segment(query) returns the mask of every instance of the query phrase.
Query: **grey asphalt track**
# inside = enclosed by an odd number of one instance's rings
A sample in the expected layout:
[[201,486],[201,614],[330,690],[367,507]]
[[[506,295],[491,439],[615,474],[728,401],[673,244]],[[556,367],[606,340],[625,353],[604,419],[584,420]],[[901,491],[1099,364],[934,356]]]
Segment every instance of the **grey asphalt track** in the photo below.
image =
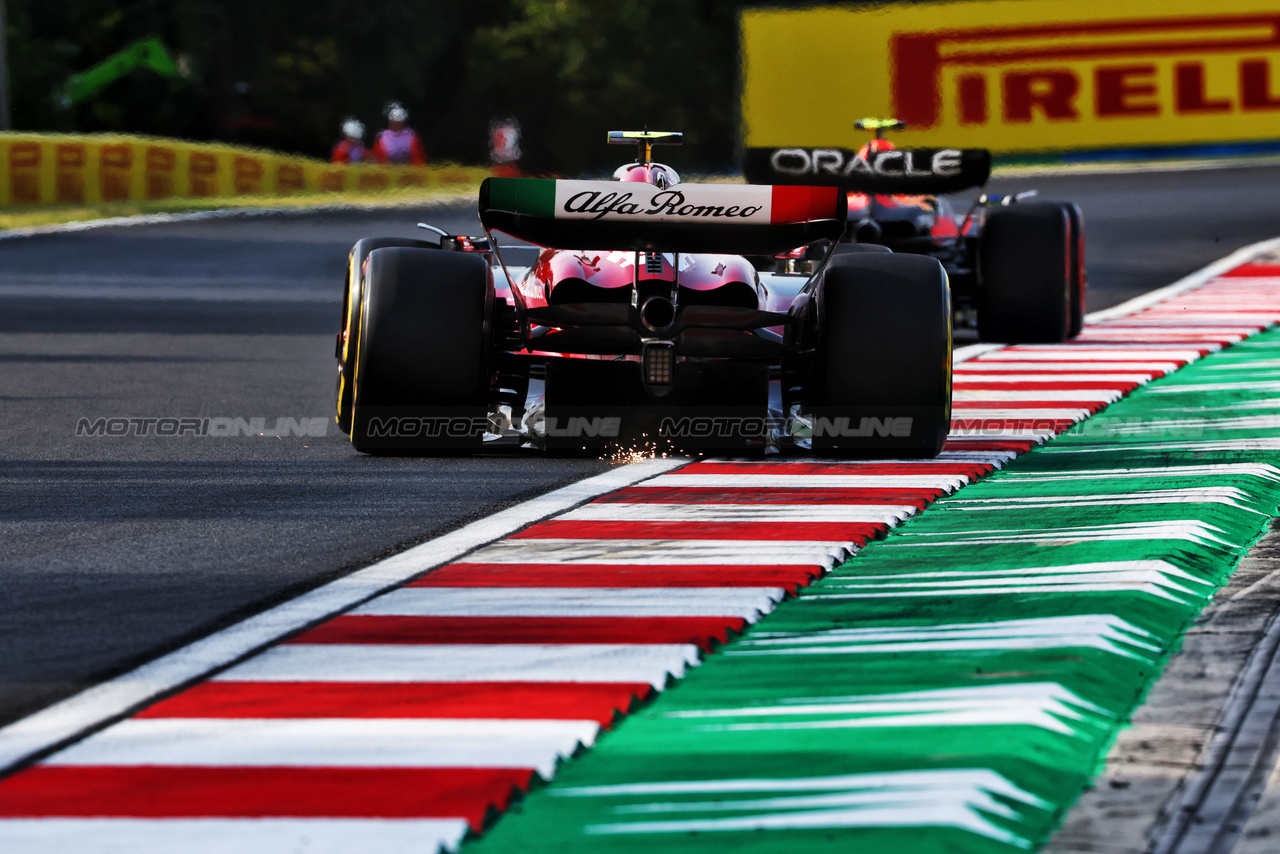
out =
[[[608,462],[517,454],[469,459],[389,459],[358,456],[332,424],[333,354],[346,252],[353,240],[366,235],[414,235],[421,218],[454,232],[474,233],[478,226],[469,205],[433,209],[264,215],[104,229],[0,240],[0,642],[0,725],[349,570],[549,489],[608,468]],[[1038,185],[1046,198],[1073,199],[1086,211],[1092,308],[1102,308],[1172,281],[1244,244],[1280,234],[1280,207],[1273,199],[1280,166],[1189,172],[999,180],[990,189],[1007,193]],[[261,418],[265,434],[281,419],[326,419],[324,436],[75,436],[78,420],[101,418]]]

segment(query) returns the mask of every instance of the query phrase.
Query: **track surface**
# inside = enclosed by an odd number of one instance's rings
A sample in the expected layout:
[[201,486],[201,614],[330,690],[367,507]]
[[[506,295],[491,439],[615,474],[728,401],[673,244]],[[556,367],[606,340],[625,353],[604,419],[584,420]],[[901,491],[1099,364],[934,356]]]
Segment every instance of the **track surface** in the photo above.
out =
[[[464,205],[432,210],[246,217],[100,230],[0,241],[0,356],[5,378],[0,388],[0,537],[6,544],[0,600],[0,724],[381,555],[445,531],[526,497],[606,468],[607,462],[516,456],[460,460],[392,460],[360,457],[332,427],[326,437],[75,437],[80,417],[259,417],[270,431],[277,418],[317,418],[331,414],[333,342],[346,249],[357,237],[373,234],[414,235],[413,222],[424,218],[450,231],[475,232],[475,218]],[[1105,307],[1175,279],[1241,245],[1280,232],[1280,215],[1268,190],[1280,175],[1275,168],[993,181],[994,193],[1039,186],[1046,197],[1075,199],[1084,208],[1088,225],[1092,308]]]

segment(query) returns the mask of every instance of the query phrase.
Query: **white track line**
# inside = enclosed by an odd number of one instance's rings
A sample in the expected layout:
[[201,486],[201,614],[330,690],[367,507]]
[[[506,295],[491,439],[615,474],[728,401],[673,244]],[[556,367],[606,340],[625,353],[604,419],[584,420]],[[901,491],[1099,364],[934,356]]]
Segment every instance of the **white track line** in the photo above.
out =
[[375,203],[334,202],[305,206],[289,206],[250,208],[225,208],[212,210],[127,216],[0,230],[0,240],[35,236],[96,230],[106,228],[132,227],[183,222],[261,217],[304,216],[318,212],[406,210],[441,207],[454,203],[471,201],[474,196],[458,194],[425,199],[421,198]]
[[214,302],[284,302],[339,303],[339,295],[335,289],[328,288],[321,290],[305,287],[272,287],[249,288],[237,286],[211,286],[203,283],[175,286],[149,285],[41,285],[0,283],[0,299],[31,298],[61,300],[189,301]]
[[204,676],[305,627],[335,615],[410,580],[417,575],[547,517],[565,511],[594,498],[682,466],[689,461],[681,458],[655,460],[619,467],[512,507],[391,557],[290,600],[120,676],[86,690],[0,729],[0,771],[122,716],[154,698]]

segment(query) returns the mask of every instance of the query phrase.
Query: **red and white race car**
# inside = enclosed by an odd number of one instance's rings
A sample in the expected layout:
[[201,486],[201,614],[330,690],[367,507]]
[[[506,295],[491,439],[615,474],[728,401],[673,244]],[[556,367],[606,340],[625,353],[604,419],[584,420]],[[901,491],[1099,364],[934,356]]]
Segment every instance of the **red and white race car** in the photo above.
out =
[[857,151],[838,148],[748,148],[743,169],[748,181],[766,184],[832,185],[848,192],[848,228],[843,240],[886,247],[897,253],[925,254],[940,260],[950,276],[957,325],[976,326],[981,339],[1006,343],[1059,342],[1080,333],[1085,307],[1084,217],[1076,204],[1038,200],[1033,191],[1012,196],[981,194],[967,210],[957,210],[944,195],[984,186],[991,172],[991,154],[984,149],[939,149],[899,148],[883,137],[886,131],[906,128],[897,119],[862,119],[854,126],[874,132],[874,138]]
[[[485,237],[441,235],[438,242],[366,237],[351,249],[339,343],[338,421],[358,450],[373,453],[465,452],[522,443],[564,451],[600,450],[637,443],[684,450],[800,447],[841,456],[934,456],[941,450],[950,422],[951,308],[947,273],[935,258],[878,251],[839,241],[846,229],[846,194],[834,187],[682,183],[672,168],[651,160],[652,145],[679,143],[679,133],[611,132],[609,141],[639,145],[640,157],[617,170],[614,182],[491,177],[480,187],[479,213]],[[772,256],[810,246],[819,257],[788,272],[759,272],[748,257]],[[528,268],[508,263],[495,231],[542,247]]]

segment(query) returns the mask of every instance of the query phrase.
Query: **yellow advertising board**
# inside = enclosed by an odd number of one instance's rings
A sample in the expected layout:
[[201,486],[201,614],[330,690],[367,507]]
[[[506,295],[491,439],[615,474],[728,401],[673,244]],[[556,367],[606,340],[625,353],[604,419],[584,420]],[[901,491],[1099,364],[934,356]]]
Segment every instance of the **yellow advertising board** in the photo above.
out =
[[744,62],[743,115],[748,147],[821,146],[857,148],[867,137],[852,124],[862,116],[901,118],[909,128],[893,135],[906,146],[986,147],[999,154],[1280,141],[1280,3],[1275,0],[1128,0],[994,0],[990,2],[907,3],[856,8],[765,9],[743,11],[741,21]]
[[134,137],[0,133],[0,207],[47,204],[85,204],[119,201],[154,201],[172,198],[222,198],[238,196],[279,196],[334,192],[373,193],[405,188],[441,189],[478,184],[491,170],[447,165],[435,167],[410,166],[334,165],[317,160],[234,146]]

